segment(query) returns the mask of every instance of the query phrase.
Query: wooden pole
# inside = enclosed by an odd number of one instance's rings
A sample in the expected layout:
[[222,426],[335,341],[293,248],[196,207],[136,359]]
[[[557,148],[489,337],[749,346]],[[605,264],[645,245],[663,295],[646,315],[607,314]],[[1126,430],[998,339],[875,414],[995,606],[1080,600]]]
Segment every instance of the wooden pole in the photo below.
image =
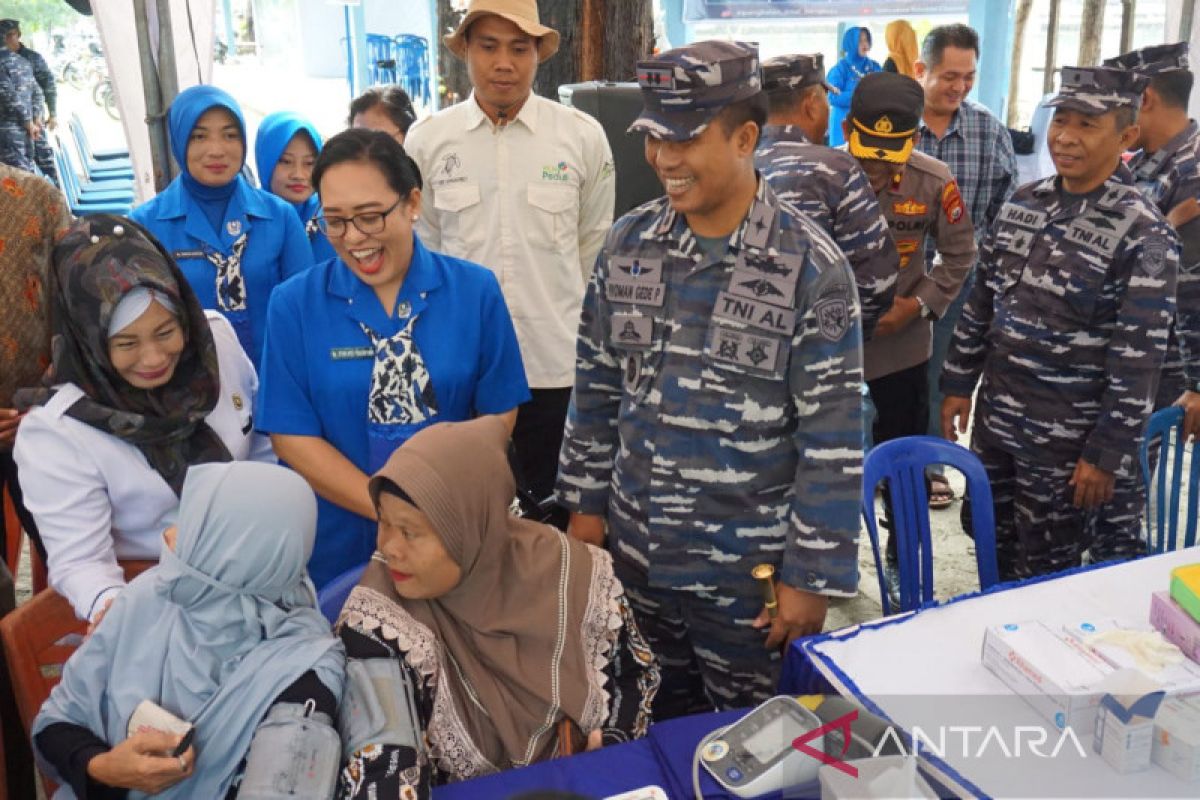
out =
[[1018,123],[1019,111],[1018,111],[1020,67],[1022,62],[1024,37],[1028,19],[1031,11],[1033,0],[1019,0],[1015,15],[1014,28],[1014,39],[1010,70],[1010,88],[1008,100],[1006,117],[1008,127],[1016,127]]
[[604,64],[604,15],[610,0],[583,0],[581,16],[581,48],[580,81],[602,80]]
[[1084,0],[1080,25],[1080,43],[1077,66],[1095,66],[1099,61],[1105,4],[1104,0]]
[[1057,67],[1056,43],[1059,24],[1060,0],[1050,0],[1049,18],[1047,31],[1045,59],[1044,63],[1043,96],[1054,91],[1054,74]]
[[1132,43],[1134,23],[1136,11],[1136,0],[1122,0],[1122,15],[1120,39],[1120,53],[1123,54],[1132,50]]

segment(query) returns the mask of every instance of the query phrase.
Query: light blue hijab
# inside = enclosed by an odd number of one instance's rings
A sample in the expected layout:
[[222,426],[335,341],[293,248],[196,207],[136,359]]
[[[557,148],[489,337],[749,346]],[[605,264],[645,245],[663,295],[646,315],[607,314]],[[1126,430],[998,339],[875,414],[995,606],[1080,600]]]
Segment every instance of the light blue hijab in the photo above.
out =
[[[276,465],[242,461],[191,467],[185,481],[180,504],[176,553],[163,546],[161,563],[136,578],[119,595],[97,629],[67,662],[62,679],[34,721],[34,734],[57,722],[84,726],[113,746],[126,738],[128,720],[140,701],[148,699],[196,726],[194,774],[156,798],[224,798],[256,728],[279,694],[311,668],[336,698],[341,696],[345,661],[344,650],[315,606],[315,596],[305,570],[315,537],[316,505],[312,490],[298,474]],[[66,786],[55,797],[74,797]],[[132,790],[131,799],[145,796]]]

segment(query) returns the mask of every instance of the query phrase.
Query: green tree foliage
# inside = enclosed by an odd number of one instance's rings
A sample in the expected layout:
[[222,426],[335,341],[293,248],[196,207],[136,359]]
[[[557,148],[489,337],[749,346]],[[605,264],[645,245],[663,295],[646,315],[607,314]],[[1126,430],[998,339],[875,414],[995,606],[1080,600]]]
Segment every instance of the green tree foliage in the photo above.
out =
[[82,16],[62,0],[0,0],[0,19],[14,18],[21,22],[23,32],[28,32],[67,27],[78,21]]

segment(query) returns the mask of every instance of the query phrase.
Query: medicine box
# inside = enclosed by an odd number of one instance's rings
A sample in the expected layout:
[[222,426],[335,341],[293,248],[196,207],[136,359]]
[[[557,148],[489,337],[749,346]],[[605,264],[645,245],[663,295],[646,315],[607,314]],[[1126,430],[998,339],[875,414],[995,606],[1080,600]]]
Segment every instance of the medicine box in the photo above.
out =
[[1176,697],[1165,699],[1160,706],[1156,717],[1152,753],[1152,762],[1184,781],[1191,782],[1200,781],[1200,697],[1185,698]]
[[1160,591],[1152,595],[1150,614],[1150,624],[1163,635],[1165,639],[1176,645],[1191,661],[1200,664],[1200,624],[1172,599],[1168,592]]

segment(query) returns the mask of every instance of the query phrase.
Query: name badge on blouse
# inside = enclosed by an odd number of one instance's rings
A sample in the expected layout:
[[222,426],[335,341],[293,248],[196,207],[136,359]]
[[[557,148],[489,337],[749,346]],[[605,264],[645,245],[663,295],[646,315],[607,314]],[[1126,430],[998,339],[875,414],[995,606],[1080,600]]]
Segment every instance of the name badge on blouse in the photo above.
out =
[[202,250],[181,250],[172,252],[172,257],[176,260],[202,258],[206,258],[206,253]]
[[330,349],[330,354],[331,360],[336,361],[368,359],[373,358],[375,354],[374,348],[367,346],[360,346],[358,347],[336,347]]

